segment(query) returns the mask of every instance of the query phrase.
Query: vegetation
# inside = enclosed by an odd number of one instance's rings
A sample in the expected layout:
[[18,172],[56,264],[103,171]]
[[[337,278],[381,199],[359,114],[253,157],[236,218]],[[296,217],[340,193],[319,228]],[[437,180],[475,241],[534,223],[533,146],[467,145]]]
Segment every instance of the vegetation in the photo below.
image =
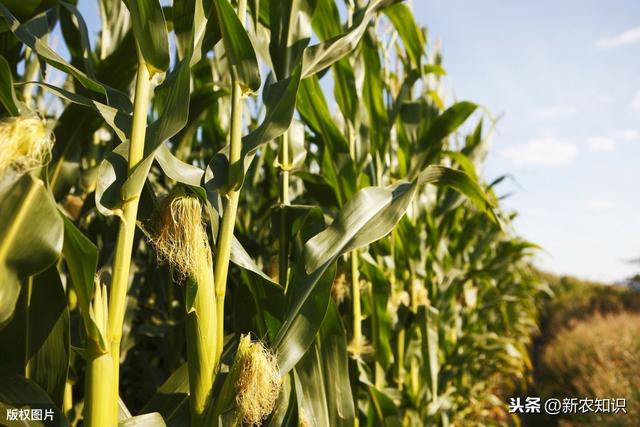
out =
[[554,296],[545,303],[542,318],[542,333],[536,346],[537,360],[532,393],[543,397],[618,398],[625,398],[627,403],[627,414],[568,414],[560,417],[536,416],[527,422],[531,425],[585,425],[601,425],[634,426],[638,424],[638,392],[640,385],[637,369],[640,352],[639,330],[640,326],[640,293],[627,287],[583,281],[572,277],[561,277],[545,274]]
[[[54,407],[61,425],[301,425],[308,426],[509,424],[518,421],[505,414],[505,399],[525,380],[531,364],[528,353],[538,314],[538,297],[546,291],[527,261],[536,246],[514,236],[509,226],[512,215],[500,209],[496,189],[502,179],[487,184],[479,173],[489,136],[486,114],[472,102],[460,101],[446,106],[440,79],[444,73],[439,52],[431,47],[406,4],[390,0],[351,1],[177,0],[164,7],[156,0],[98,0],[101,26],[94,40],[75,5],[55,0],[0,3],[0,79],[2,166],[0,192],[0,405],[9,408],[26,405]],[[62,57],[46,43],[58,24],[69,58]],[[38,70],[55,68],[62,79],[54,84]]]

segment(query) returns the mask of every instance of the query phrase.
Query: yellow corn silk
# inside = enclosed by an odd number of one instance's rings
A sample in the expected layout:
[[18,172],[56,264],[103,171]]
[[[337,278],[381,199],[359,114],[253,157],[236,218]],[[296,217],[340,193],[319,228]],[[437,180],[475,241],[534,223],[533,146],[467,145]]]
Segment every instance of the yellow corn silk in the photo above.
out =
[[184,278],[189,277],[195,278],[199,268],[205,265],[210,267],[210,250],[205,229],[202,220],[202,206],[197,197],[187,194],[185,190],[179,187],[171,192],[163,201],[160,209],[156,216],[153,233],[151,240],[155,247],[160,259],[165,261]]
[[275,355],[260,342],[252,342],[248,334],[241,337],[233,368],[237,369],[238,375],[235,386],[236,394],[236,403],[243,421],[249,425],[259,425],[273,410],[281,387],[281,379]]
[[20,173],[27,171],[42,165],[50,154],[53,143],[52,133],[46,127],[44,121],[35,115],[26,116],[12,117],[0,120],[0,176],[4,175],[7,170],[11,168]]

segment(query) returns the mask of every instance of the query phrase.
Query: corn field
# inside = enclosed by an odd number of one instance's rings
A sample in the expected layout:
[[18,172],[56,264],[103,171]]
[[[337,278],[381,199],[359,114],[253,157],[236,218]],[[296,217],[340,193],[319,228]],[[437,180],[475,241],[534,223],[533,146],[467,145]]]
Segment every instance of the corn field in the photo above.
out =
[[515,236],[509,222],[515,215],[500,208],[499,180],[487,183],[480,174],[494,123],[488,112],[470,101],[446,102],[441,55],[437,46],[415,21],[409,4],[391,0],[172,0],[94,0],[99,16],[83,17],[75,0],[2,0],[0,10],[0,418],[13,409],[38,408],[54,412],[53,421],[32,420],[30,425],[143,426],[392,426],[513,425],[519,422],[507,414],[505,399],[526,383],[530,366],[528,350],[537,321],[537,296],[544,291],[528,261],[536,246]]

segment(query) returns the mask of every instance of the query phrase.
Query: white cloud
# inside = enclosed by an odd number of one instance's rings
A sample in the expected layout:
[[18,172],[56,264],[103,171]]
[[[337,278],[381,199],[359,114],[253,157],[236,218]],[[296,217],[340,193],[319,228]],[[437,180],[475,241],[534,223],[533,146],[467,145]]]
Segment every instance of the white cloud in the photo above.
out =
[[614,36],[606,37],[599,40],[596,44],[597,47],[602,48],[613,48],[621,46],[633,44],[640,43],[640,27],[636,27],[625,31],[621,33]]
[[636,112],[640,113],[640,90],[634,94],[634,95],[629,105],[629,109],[635,112]]
[[613,203],[607,199],[601,198],[594,198],[586,200],[583,204],[583,208],[592,211],[601,211],[608,210],[613,208]]
[[615,138],[625,142],[634,141],[640,138],[640,132],[634,129],[619,129],[621,130],[616,130],[611,133]]
[[567,117],[572,116],[578,113],[578,109],[572,106],[552,105],[534,111],[533,116],[539,119],[554,119],[563,118]]
[[551,137],[544,137],[531,140],[527,142],[510,146],[500,151],[501,155],[509,160],[513,161],[516,165],[559,166],[564,166],[573,162],[578,152],[578,148],[576,144],[567,142]]
[[594,136],[587,139],[587,144],[590,150],[596,152],[610,152],[614,150],[616,145],[615,141],[610,138],[598,136]]

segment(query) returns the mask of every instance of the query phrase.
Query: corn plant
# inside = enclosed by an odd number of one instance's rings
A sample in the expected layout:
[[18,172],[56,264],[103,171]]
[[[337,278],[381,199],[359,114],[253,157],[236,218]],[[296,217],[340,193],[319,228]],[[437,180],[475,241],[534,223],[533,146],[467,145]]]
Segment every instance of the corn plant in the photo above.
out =
[[[487,185],[479,174],[487,139],[482,109],[466,100],[445,107],[440,53],[431,46],[408,6],[396,0],[345,1],[174,0],[167,5],[156,0],[97,0],[101,26],[94,38],[75,2],[37,1],[0,3],[0,201],[0,343],[0,402],[6,410],[23,405],[50,408],[61,425],[113,426],[118,425],[441,425],[506,420],[496,415],[508,393],[527,380],[527,350],[537,317],[535,298],[543,289],[529,269],[527,257],[536,247],[513,236],[493,185]],[[59,26],[67,56],[60,55],[49,42]],[[472,119],[478,122],[469,135],[462,136]]]

